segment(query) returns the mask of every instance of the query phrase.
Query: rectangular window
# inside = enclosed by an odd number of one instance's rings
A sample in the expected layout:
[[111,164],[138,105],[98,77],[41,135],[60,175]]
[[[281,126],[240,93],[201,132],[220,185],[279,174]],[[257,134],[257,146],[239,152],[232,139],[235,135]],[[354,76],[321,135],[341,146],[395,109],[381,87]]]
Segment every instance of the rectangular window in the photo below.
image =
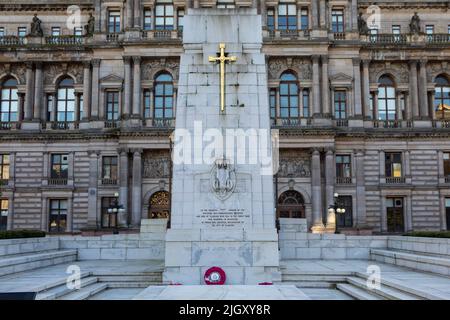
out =
[[332,32],[337,33],[345,32],[344,31],[344,13],[343,9],[333,9],[332,12]]
[[274,8],[268,8],[267,11],[267,28],[270,30],[274,30],[275,28],[275,15]]
[[336,155],[336,177],[339,178],[351,178],[351,156],[349,155]]
[[[173,5],[171,1],[158,1],[158,3],[160,3],[155,6],[155,29],[158,30],[173,30],[174,14]],[[163,3],[166,2],[168,3]]]
[[275,117],[276,119],[276,89],[270,89],[269,96],[270,113],[270,117],[274,119]]
[[1,199],[0,202],[0,231],[4,231],[7,230],[7,225],[9,209],[9,203],[8,199]]
[[9,179],[10,165],[10,156],[7,154],[3,154],[1,155],[0,156],[0,184],[3,185],[7,184]]
[[402,154],[400,153],[386,153],[385,156],[385,176],[391,178],[397,178],[402,177]]
[[347,227],[348,228],[353,227],[353,223],[352,204],[353,204],[352,200],[352,196],[339,196],[336,201],[338,206],[338,208],[345,209],[345,213],[337,213],[336,216],[336,222],[337,226],[343,228]]
[[50,205],[49,228],[49,232],[59,233],[66,231],[67,219],[67,211],[68,207],[67,206],[68,202],[64,199],[52,199],[50,201]]
[[102,197],[101,204],[101,214],[102,212],[101,222],[102,228],[111,228],[115,227],[117,222],[116,221],[118,214],[111,212],[110,213],[108,209],[112,208],[116,205],[117,201],[117,197]]
[[47,121],[52,121],[55,119],[52,119],[52,113],[54,102],[54,98],[52,94],[48,94],[47,97]]
[[144,118],[149,119],[147,118],[151,118],[151,91],[149,90],[145,90],[144,93]]
[[426,25],[425,29],[425,33],[428,35],[430,35],[434,34],[434,25]]
[[235,8],[235,5],[234,0],[218,0],[217,3],[217,8],[222,9],[228,9]]
[[121,29],[121,21],[120,11],[116,10],[110,10],[108,14],[108,32],[111,33],[119,33]]
[[4,37],[5,35],[5,31],[4,27],[0,27],[0,37]]
[[308,30],[309,28],[309,13],[307,8],[302,8],[301,11],[301,29],[304,30]]
[[80,37],[83,36],[83,28],[81,27],[74,27],[74,36]]
[[67,179],[68,177],[68,155],[66,154],[52,154],[51,157],[51,175],[50,175],[52,179]]
[[295,4],[280,3],[278,6],[278,29],[283,30],[297,30],[297,9]]
[[184,23],[184,19],[185,11],[184,9],[178,9],[177,16],[177,22],[178,28],[179,30],[183,30]]
[[104,156],[102,159],[102,179],[110,180],[111,184],[115,184],[117,180],[118,173],[117,171],[118,167],[117,165],[118,159],[117,161],[117,156]]
[[370,37],[370,41],[372,42],[376,42],[378,38],[378,29],[376,28],[370,28],[369,31]]
[[51,31],[51,35],[54,36],[59,36],[61,35],[61,31],[60,27],[52,27]]
[[303,117],[310,117],[310,104],[309,89],[303,89],[302,91],[303,113]]
[[115,91],[109,91],[105,94],[107,95],[106,102],[106,120],[111,121],[118,120],[119,116],[119,92]]
[[145,8],[144,11],[144,30],[151,30],[152,26],[152,13],[151,9],[147,8]]
[[445,178],[446,177],[450,177],[450,152],[446,152],[444,153],[443,154],[443,170]]
[[392,34],[397,35],[399,35],[401,32],[401,26],[399,25],[393,25],[392,28]]
[[346,99],[347,101],[346,91],[335,91],[334,94],[334,101],[335,119],[346,119]]
[[403,202],[404,202],[403,198],[396,198],[386,197],[386,204],[387,226],[387,232],[404,232],[404,217]]
[[18,30],[18,37],[26,37],[27,33],[27,28],[25,27],[19,27]]

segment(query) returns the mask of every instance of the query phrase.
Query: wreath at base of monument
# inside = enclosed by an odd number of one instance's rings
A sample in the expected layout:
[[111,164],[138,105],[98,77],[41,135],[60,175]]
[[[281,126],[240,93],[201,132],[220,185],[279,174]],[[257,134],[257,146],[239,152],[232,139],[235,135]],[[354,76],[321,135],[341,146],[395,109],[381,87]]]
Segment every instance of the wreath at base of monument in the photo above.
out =
[[205,272],[204,276],[204,280],[207,285],[222,285],[225,283],[226,279],[226,275],[223,269],[215,266],[210,268]]

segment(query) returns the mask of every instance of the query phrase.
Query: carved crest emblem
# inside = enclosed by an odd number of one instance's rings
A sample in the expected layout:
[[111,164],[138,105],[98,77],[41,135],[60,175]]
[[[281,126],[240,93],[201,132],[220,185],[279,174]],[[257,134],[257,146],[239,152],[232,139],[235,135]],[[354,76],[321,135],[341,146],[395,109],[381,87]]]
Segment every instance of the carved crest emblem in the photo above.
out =
[[219,159],[215,161],[215,162],[211,171],[210,181],[211,183],[211,189],[218,199],[223,201],[230,197],[234,191],[236,186],[236,176],[235,171],[232,167],[228,160],[224,159]]

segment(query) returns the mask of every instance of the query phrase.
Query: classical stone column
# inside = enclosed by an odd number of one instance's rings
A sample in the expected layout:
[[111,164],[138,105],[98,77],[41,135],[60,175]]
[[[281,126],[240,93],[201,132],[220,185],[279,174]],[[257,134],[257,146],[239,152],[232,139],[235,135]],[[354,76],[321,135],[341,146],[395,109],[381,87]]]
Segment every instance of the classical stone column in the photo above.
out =
[[429,118],[428,100],[427,93],[427,76],[426,69],[427,61],[425,60],[420,60],[419,67],[419,95],[420,113],[420,117],[425,119]]
[[361,97],[361,81],[360,62],[360,58],[352,58],[353,66],[354,86],[353,90],[354,94],[354,111],[355,109],[354,117],[357,118],[362,118]]
[[102,11],[101,0],[94,0],[94,5],[95,9],[93,13],[95,20],[95,27],[94,32],[97,33],[101,32],[102,30],[102,21],[101,16],[102,18],[101,11]]
[[89,110],[91,98],[91,65],[90,61],[84,61],[83,64],[83,119],[81,119],[86,121],[89,120]]
[[137,56],[134,56],[133,59],[134,66],[134,70],[133,77],[134,75],[133,90],[133,117],[136,118],[140,118],[141,116],[141,62],[141,57]]
[[364,150],[355,150],[354,155],[356,166],[355,164],[356,170],[356,219],[355,226],[359,228],[367,227],[366,202],[366,195],[364,169]]
[[127,18],[126,23],[126,28],[129,29],[133,27],[133,4],[134,0],[126,0],[126,14]]
[[141,24],[141,0],[134,0],[134,28],[140,28]]
[[36,65],[35,72],[35,82],[34,101],[34,105],[33,120],[35,121],[39,121],[41,117],[40,118],[41,113],[43,96],[43,73],[42,69],[43,65],[42,62],[38,62],[34,64]]
[[123,58],[124,60],[124,94],[123,113],[122,115],[124,119],[128,119],[130,115],[131,103],[131,58],[127,56]]
[[363,60],[363,77],[362,81],[363,93],[363,102],[364,114],[365,118],[371,118],[374,116],[371,114],[370,107],[370,99],[369,74],[369,70],[370,60]]
[[326,204],[327,208],[326,209],[330,208],[329,207],[334,205],[334,196],[335,174],[335,163],[334,152],[331,148],[326,151],[325,162],[325,178],[326,200]]
[[313,110],[312,114],[314,118],[321,115],[320,100],[320,85],[319,81],[320,77],[319,64],[319,56],[315,55],[313,57],[312,55],[313,69]]
[[324,0],[320,0],[319,6],[320,8],[320,15],[319,13],[320,19],[320,27],[321,29],[325,29],[326,27],[326,7],[326,1]]
[[101,60],[99,59],[93,59],[92,62],[93,69],[92,72],[92,91],[91,112],[91,118],[94,120],[98,120],[99,118],[99,72]]
[[411,60],[410,62],[409,60],[410,74],[410,99],[412,111],[413,118],[418,118],[419,116],[418,94],[417,89],[418,91],[417,70],[417,61],[415,60]]
[[323,113],[325,117],[331,117],[332,112],[331,111],[330,104],[329,91],[330,91],[329,87],[328,66],[328,56],[323,55],[325,56],[321,56],[322,66],[322,99]]
[[141,220],[142,202],[142,158],[141,154],[143,149],[132,149],[133,157],[132,182],[132,209],[131,226],[139,226]]
[[33,80],[34,76],[33,69],[33,63],[31,62],[27,62],[26,65],[26,90],[25,99],[24,116],[24,120],[29,122],[32,118],[33,114],[33,103],[34,91]]
[[97,199],[98,177],[98,159],[100,152],[96,150],[94,151],[88,151],[89,159],[90,172],[89,173],[88,201],[88,215],[87,224],[89,228],[95,228],[99,227],[98,225],[97,208]]
[[128,220],[127,218],[129,214],[128,197],[128,149],[123,148],[118,150],[120,159],[119,162],[119,167],[120,171],[119,176],[119,184],[120,182],[119,191],[119,204],[123,206],[124,210],[124,215],[119,216],[119,221],[120,225],[124,226],[128,224]]
[[313,214],[312,229],[313,231],[323,229],[322,208],[322,200],[321,179],[320,156],[320,152],[316,149],[312,152],[311,165],[311,177],[312,199],[312,216]]
[[313,29],[317,29],[319,25],[319,0],[312,0],[311,4],[311,8],[312,24]]
[[357,0],[352,0],[351,3],[351,20],[352,30],[356,32],[357,30],[358,32],[358,25],[357,21],[358,13],[358,7]]

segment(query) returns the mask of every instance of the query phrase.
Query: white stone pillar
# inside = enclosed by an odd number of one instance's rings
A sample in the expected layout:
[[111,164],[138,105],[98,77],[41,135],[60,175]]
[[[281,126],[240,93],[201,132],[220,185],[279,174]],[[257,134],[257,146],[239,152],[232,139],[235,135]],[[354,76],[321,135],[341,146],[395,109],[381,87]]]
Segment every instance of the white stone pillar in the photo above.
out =
[[133,118],[141,118],[141,64],[141,57],[137,56],[134,56],[133,59],[134,66],[134,70],[133,77],[134,75],[133,88]]
[[352,58],[353,66],[354,86],[353,90],[354,94],[354,117],[360,119],[362,118],[361,95],[361,81],[360,62],[360,58]]
[[142,210],[142,158],[141,153],[142,155],[142,149],[132,149],[133,157],[132,182],[132,209],[131,226],[138,226],[140,225]]
[[123,148],[118,150],[119,154],[119,170],[120,168],[119,181],[120,185],[119,190],[119,205],[122,205],[124,210],[124,214],[119,217],[119,222],[121,226],[126,226],[128,223],[129,208],[128,203],[128,149]]
[[98,228],[99,219],[97,213],[98,185],[98,160],[100,152],[96,150],[94,151],[88,151],[89,159],[89,164],[90,168],[89,177],[88,200],[88,213],[87,224],[89,228]]
[[335,174],[336,168],[335,163],[334,152],[331,148],[326,151],[325,162],[325,178],[326,200],[326,209],[328,210],[329,207],[334,205],[334,196]]
[[321,116],[320,99],[320,85],[319,81],[320,77],[319,64],[319,56],[315,55],[313,57],[312,55],[313,67],[313,109],[312,116],[315,117]]
[[419,91],[420,113],[420,117],[424,119],[428,119],[429,117],[428,101],[427,92],[427,74],[426,69],[427,61],[425,60],[420,60],[419,67],[420,65],[419,72],[420,75],[419,80],[419,87],[418,85]]
[[123,114],[123,118],[125,119],[129,118],[131,111],[131,61],[131,57],[127,56],[123,58],[124,62],[124,93]]
[[36,65],[35,72],[35,79],[34,104],[33,121],[39,121],[41,113],[43,97],[43,72],[42,70],[43,66],[42,62],[38,62],[34,64]]
[[27,62],[26,65],[26,88],[25,101],[24,116],[24,120],[29,121],[32,119],[33,113],[33,103],[34,91],[33,80],[34,76],[33,67],[33,63],[31,62]]
[[363,93],[363,102],[364,114],[365,118],[373,118],[373,114],[371,114],[370,107],[370,99],[369,74],[369,70],[370,60],[363,60],[363,77],[362,81]]
[[91,97],[91,65],[90,61],[86,61],[84,62],[83,63],[83,119],[80,120],[83,120],[88,121],[89,119],[89,112]]
[[316,149],[312,152],[311,165],[311,177],[312,199],[312,210],[313,218],[312,225],[313,223],[312,230],[314,231],[319,230],[323,228],[322,207],[322,198],[321,181],[321,177],[320,152]]
[[330,106],[330,101],[329,92],[330,90],[329,86],[328,67],[328,56],[323,55],[322,57],[321,55],[322,67],[322,99],[323,115],[326,117],[331,117],[332,114]]
[[99,80],[100,66],[101,60],[99,59],[93,59],[92,62],[93,69],[92,74],[92,91],[91,112],[91,117],[94,121],[99,119],[99,94],[100,96],[99,87]]
[[417,119],[419,116],[418,94],[417,89],[418,91],[417,70],[417,61],[412,59],[409,63],[410,71],[410,98],[412,110],[412,114],[414,119]]
[[356,168],[356,219],[355,226],[359,228],[367,227],[366,201],[366,195],[364,169],[364,150],[356,150],[354,154],[355,154]]

